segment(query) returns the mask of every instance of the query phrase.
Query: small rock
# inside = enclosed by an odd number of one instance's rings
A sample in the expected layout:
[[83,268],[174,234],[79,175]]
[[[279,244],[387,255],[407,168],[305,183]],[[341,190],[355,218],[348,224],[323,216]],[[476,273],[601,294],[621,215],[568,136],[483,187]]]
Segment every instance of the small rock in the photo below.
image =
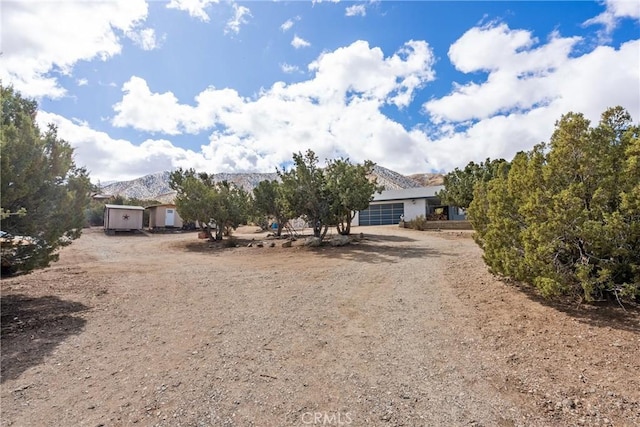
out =
[[285,248],[289,248],[292,247],[292,241],[290,240],[288,240],[284,242],[281,245],[281,247]]
[[305,246],[313,247],[317,247],[321,246],[322,241],[321,238],[317,237],[309,237],[304,241]]
[[350,243],[350,239],[349,236],[342,235],[338,235],[338,236],[333,237],[330,242],[331,245],[336,247],[340,246],[344,246]]
[[258,242],[257,244],[256,242],[256,247],[260,247],[260,248],[264,247],[264,243],[262,242]]
[[576,405],[575,406],[575,402],[571,399],[567,398],[562,401],[562,407],[563,407],[567,409],[574,409]]

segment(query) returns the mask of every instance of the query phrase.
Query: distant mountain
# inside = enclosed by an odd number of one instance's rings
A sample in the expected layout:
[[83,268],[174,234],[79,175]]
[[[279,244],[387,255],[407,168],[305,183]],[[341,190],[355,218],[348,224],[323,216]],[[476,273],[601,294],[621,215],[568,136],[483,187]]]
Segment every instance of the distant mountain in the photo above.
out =
[[386,190],[392,190],[421,187],[421,185],[417,182],[407,177],[389,169],[376,165],[374,165],[373,175],[377,180],[377,184],[384,186]]
[[444,175],[437,173],[419,173],[417,174],[408,175],[408,179],[409,178],[417,182],[422,186],[426,187],[431,186],[444,185]]
[[[144,176],[133,180],[117,182],[101,186],[100,193],[123,196],[128,198],[147,199],[154,199],[166,203],[172,202],[176,194],[169,186],[170,171],[164,171]],[[396,189],[413,188],[423,186],[420,182],[383,167],[375,165],[372,176],[376,178],[379,185],[383,185],[387,190]],[[261,180],[277,180],[277,173],[219,173],[214,175],[214,179],[219,182],[224,180],[234,183],[251,192]]]

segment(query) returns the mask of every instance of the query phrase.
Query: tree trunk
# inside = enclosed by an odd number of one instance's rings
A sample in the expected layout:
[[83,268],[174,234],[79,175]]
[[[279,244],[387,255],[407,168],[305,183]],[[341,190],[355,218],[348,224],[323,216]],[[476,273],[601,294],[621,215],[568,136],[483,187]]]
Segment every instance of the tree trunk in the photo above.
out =
[[321,235],[316,237],[320,237],[322,241],[323,240],[328,230],[329,225],[324,225],[324,227]]
[[337,226],[337,230],[340,235],[349,235],[350,233],[351,219],[352,221],[351,214],[347,214],[338,222]]
[[276,236],[279,237],[281,236],[281,232],[282,232],[283,225],[282,223],[278,221],[277,223],[277,227]]

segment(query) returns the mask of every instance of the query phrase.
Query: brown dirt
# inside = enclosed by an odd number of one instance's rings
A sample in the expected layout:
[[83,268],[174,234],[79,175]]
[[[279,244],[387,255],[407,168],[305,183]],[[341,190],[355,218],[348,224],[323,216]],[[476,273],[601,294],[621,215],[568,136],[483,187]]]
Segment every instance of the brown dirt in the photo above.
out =
[[488,426],[640,425],[640,313],[632,308],[588,307],[546,302],[533,293],[494,279],[483,266],[480,251],[465,232],[421,232],[393,227],[360,227],[366,238],[354,245],[336,248],[277,247],[247,248],[246,242],[265,238],[247,227],[238,234],[240,248],[221,248],[196,239],[196,234],[132,235],[107,236],[93,228],[61,253],[60,261],[51,268],[24,276],[2,280],[2,425],[29,426],[251,426],[289,426],[322,425],[385,426],[465,425]]

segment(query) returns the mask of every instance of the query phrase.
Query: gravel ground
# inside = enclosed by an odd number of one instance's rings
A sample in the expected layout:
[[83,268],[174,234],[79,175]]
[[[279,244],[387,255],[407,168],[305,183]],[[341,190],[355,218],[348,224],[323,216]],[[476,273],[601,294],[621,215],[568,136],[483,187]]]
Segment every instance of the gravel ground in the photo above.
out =
[[87,230],[81,239],[62,251],[60,261],[51,268],[20,277],[2,280],[2,425],[29,426],[293,426],[316,425],[389,426],[497,426],[640,425],[640,316],[637,310],[545,302],[531,292],[497,280],[486,271],[478,249],[466,232],[420,232],[392,227],[358,227],[354,231],[365,235],[360,241],[345,247],[305,248],[299,240],[291,247],[246,247],[249,240],[263,241],[266,236],[246,226],[237,233],[239,247],[223,248],[198,240],[195,233],[105,236],[99,229]]

